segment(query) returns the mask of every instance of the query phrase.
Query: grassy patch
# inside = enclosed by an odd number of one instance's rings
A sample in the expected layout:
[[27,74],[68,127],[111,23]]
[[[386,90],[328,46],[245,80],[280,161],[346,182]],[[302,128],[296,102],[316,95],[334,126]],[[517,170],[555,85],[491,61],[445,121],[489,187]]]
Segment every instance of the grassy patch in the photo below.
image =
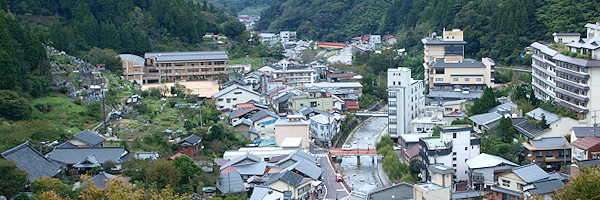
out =
[[44,104],[51,105],[51,110],[48,112],[42,114],[44,119],[49,120],[52,124],[59,125],[66,129],[70,130],[73,134],[78,133],[74,131],[80,131],[91,126],[92,125],[96,125],[99,121],[99,120],[85,114],[86,108],[82,106],[74,104],[71,100],[65,97],[52,97],[48,96],[36,99],[32,101],[32,105],[40,104]]

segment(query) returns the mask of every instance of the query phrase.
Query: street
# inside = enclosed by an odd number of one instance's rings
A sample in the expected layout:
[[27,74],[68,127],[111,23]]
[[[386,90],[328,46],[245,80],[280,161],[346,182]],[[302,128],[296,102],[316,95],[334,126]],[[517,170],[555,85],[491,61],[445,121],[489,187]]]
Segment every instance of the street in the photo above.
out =
[[[315,149],[315,155],[320,155],[317,159],[321,166],[324,170],[322,177],[323,183],[326,189],[326,194],[325,199],[340,199],[349,196],[349,194],[342,184],[336,181],[336,173],[328,158],[328,149],[323,149],[317,148],[319,149]],[[337,197],[336,195],[337,192]]]

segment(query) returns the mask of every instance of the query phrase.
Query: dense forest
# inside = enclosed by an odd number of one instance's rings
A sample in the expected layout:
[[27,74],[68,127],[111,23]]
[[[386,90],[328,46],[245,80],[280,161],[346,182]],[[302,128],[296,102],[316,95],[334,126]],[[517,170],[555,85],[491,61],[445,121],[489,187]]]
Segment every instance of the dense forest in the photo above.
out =
[[470,57],[490,57],[504,64],[526,64],[526,59],[518,59],[526,46],[537,40],[549,40],[552,32],[584,32],[584,24],[600,21],[600,5],[597,1],[589,0],[578,1],[568,0],[535,0],[531,1],[505,0],[496,1],[490,0],[396,0],[392,1],[374,0],[346,0],[342,1],[326,0],[278,0],[261,14],[261,20],[255,28],[260,31],[268,31],[289,30],[298,31],[299,37],[327,41],[346,41],[353,37],[365,34],[393,34],[398,36],[399,48],[406,48],[412,51],[421,48],[420,39],[435,31],[440,34],[443,29],[459,28],[465,31],[465,39],[468,43],[465,50]]
[[145,52],[152,51],[198,50],[202,48],[203,37],[206,32],[230,34],[234,37],[242,33],[225,30],[233,26],[228,26],[236,22],[243,27],[239,22],[211,4],[196,2],[189,0],[92,0],[88,1],[80,0],[8,0],[6,4],[11,12],[23,24],[30,28],[43,43],[65,51],[70,54],[82,56],[94,47],[103,48],[108,48],[120,53],[130,53],[141,55]]

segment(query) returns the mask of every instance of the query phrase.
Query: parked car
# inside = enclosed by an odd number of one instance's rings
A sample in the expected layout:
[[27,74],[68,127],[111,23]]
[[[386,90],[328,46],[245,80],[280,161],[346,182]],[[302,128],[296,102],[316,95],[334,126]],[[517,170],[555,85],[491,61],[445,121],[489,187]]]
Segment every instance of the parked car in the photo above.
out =
[[353,150],[352,145],[342,145],[342,150],[346,151]]
[[336,174],[336,181],[338,182],[342,182],[343,180],[343,178],[341,174],[337,173]]

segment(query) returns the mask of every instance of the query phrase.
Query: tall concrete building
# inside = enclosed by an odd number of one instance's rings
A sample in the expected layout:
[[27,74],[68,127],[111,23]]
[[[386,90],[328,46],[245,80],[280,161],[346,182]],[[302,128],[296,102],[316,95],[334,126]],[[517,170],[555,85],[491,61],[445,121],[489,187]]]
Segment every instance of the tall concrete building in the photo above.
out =
[[483,58],[481,62],[473,59],[464,58],[464,46],[466,43],[463,39],[463,32],[459,29],[454,29],[450,31],[443,30],[443,36],[439,36],[434,32],[427,38],[421,39],[424,46],[424,60],[425,82],[430,89],[446,89],[467,88],[477,90],[481,90],[487,86],[492,87],[494,80],[494,68],[495,62],[489,58]]
[[397,68],[391,68],[387,70],[388,84],[388,102],[389,134],[393,139],[397,139],[402,134],[406,134],[411,132],[411,121],[419,116],[423,111],[425,100],[423,92],[423,80],[413,80],[411,77],[411,71],[409,68],[399,67]]
[[584,38],[574,42],[563,44],[536,42],[531,44],[532,50],[532,83],[536,98],[544,100],[552,100],[557,104],[571,109],[576,112],[580,122],[579,126],[584,125],[593,125],[593,115],[592,111],[600,110],[600,75],[600,62],[599,58],[600,50],[600,23],[586,24],[588,38]]

